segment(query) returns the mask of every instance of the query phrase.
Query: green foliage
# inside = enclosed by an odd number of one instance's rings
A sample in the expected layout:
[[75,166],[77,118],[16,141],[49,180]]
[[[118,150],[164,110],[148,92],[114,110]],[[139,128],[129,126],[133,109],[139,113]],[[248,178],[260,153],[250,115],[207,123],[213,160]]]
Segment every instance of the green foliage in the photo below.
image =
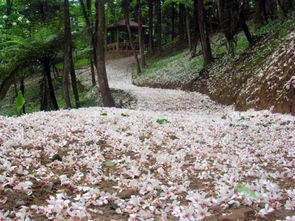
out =
[[24,107],[25,103],[25,99],[22,93],[22,91],[18,91],[18,94],[16,98],[16,112],[18,116],[21,115],[23,107]]
[[254,198],[256,195],[257,194],[248,187],[241,184],[239,184],[235,186],[235,191],[238,193],[245,194],[247,196]]
[[107,160],[103,162],[103,166],[106,167],[113,167],[117,164],[116,163],[110,160]]
[[129,115],[128,114],[122,113],[121,116],[125,117],[129,117]]
[[161,125],[172,123],[166,119],[158,119],[156,122]]

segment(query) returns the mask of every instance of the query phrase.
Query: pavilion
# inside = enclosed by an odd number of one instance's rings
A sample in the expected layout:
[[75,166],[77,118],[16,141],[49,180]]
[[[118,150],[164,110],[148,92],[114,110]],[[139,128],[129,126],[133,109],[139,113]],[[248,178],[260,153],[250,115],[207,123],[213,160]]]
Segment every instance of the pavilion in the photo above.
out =
[[[120,42],[120,32],[124,32],[126,33],[128,32],[125,19],[123,19],[119,21],[114,23],[107,26],[107,30],[108,34],[109,32],[113,33],[115,37],[115,41],[111,42],[108,42],[107,46],[107,50],[110,51],[115,50],[119,51],[120,50],[130,50],[130,48],[129,41],[125,42]],[[138,33],[138,27],[139,27],[138,23],[133,21],[129,21],[130,25],[131,32],[134,33]],[[142,26],[143,30],[144,34],[147,28],[148,30],[148,26],[143,24]],[[136,44],[136,48],[138,49],[138,44]],[[144,37],[145,39],[145,34]]]

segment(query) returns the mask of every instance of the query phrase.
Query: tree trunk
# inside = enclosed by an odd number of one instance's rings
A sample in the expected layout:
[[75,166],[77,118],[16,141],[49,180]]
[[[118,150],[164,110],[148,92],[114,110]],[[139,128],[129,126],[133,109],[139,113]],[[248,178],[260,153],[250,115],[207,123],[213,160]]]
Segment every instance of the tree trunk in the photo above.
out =
[[6,15],[9,16],[10,16],[12,12],[13,0],[6,0]]
[[95,86],[96,84],[94,67],[97,63],[96,61],[95,42],[95,32],[93,29],[93,23],[91,17],[91,7],[92,1],[90,0],[86,0],[86,7],[83,0],[79,0],[82,10],[83,14],[86,24],[88,33],[91,38],[90,42],[89,43],[90,48],[93,48],[93,50],[89,53],[90,59],[91,76],[92,82],[92,86]]
[[79,94],[77,84],[77,80],[75,70],[72,54],[72,48],[71,50],[70,56],[71,66],[71,72],[70,70],[71,77],[72,87],[75,100],[75,104],[76,108],[79,108],[80,107]]
[[196,0],[197,2],[198,8],[197,6],[198,14],[198,25],[199,29],[200,37],[203,53],[204,62],[204,66],[206,66],[211,63],[213,59],[212,55],[210,42],[209,39],[209,34],[207,30],[206,23],[205,11],[204,7],[203,2],[202,0]]
[[141,69],[138,57],[132,40],[132,36],[129,20],[129,4],[128,0],[124,0],[124,5],[125,17],[125,21],[128,33],[129,41],[130,45],[134,55],[136,61],[137,67],[137,74],[140,74],[141,73]]
[[153,40],[154,42],[153,35],[153,0],[149,0],[148,3],[149,7],[148,5],[149,10],[148,14],[149,20],[149,47],[148,45],[149,49],[149,54],[153,54],[154,53],[154,49]]
[[283,4],[281,0],[276,0],[277,2],[278,16],[281,18],[286,18],[287,17],[287,13],[286,12]]
[[96,25],[97,34],[96,32],[97,42],[96,47],[97,73],[99,85],[99,87],[101,94],[104,106],[111,107],[115,106],[115,103],[110,90],[107,77],[105,62],[105,30],[105,11],[104,0],[96,0]]
[[71,32],[70,21],[69,6],[69,2],[68,0],[64,0],[64,39],[65,37],[64,44],[64,68],[63,85],[64,97],[66,104],[66,108],[71,108],[70,92],[69,75],[70,77],[71,67],[71,61],[70,57],[71,51]]
[[162,42],[162,23],[161,6],[161,0],[155,0],[155,11],[157,19],[155,28],[156,38],[156,47],[158,52],[161,52]]
[[50,60],[49,58],[45,58],[43,62],[44,68],[44,70],[46,78],[48,85],[49,93],[51,101],[52,104],[54,109],[57,110],[59,109],[55,94],[55,90],[54,89],[52,80],[51,75]]
[[144,35],[142,25],[142,19],[141,4],[141,0],[137,0],[138,8],[138,28],[139,44],[140,58],[141,64],[141,68],[144,68],[146,64],[145,62],[144,47]]
[[94,87],[96,84],[95,73],[93,60],[90,56],[90,66],[91,72],[92,86]]
[[179,7],[179,21],[178,25],[179,35],[180,40],[183,40],[185,35],[185,18],[184,14],[185,12],[185,8],[184,4],[181,4],[180,2]]
[[[24,97],[25,93],[25,90],[24,77],[21,77],[20,85],[20,89]],[[25,105],[23,105],[23,114],[27,113],[26,112]]]
[[194,26],[193,31],[194,29],[193,34],[192,47],[191,54],[191,58],[194,58],[196,56],[197,44],[199,39],[199,35],[198,20],[198,9],[197,2],[198,1],[194,0],[193,5],[193,14]]
[[240,9],[239,19],[240,21],[241,28],[242,28],[245,35],[250,45],[251,45],[255,42],[254,41],[247,25],[244,12],[244,3],[243,3]]
[[256,25],[260,26],[266,23],[265,22],[266,17],[264,17],[265,13],[265,0],[256,0],[255,11],[255,21]]
[[171,4],[171,37],[172,41],[174,40],[175,36],[175,17],[176,15],[175,4],[173,1]]
[[40,111],[47,111],[48,109],[48,95],[46,75],[44,71],[43,76],[43,78],[41,83],[40,86]]
[[190,51],[192,51],[192,47],[191,38],[190,27],[189,18],[190,17],[186,16],[186,29],[187,33],[188,47]]

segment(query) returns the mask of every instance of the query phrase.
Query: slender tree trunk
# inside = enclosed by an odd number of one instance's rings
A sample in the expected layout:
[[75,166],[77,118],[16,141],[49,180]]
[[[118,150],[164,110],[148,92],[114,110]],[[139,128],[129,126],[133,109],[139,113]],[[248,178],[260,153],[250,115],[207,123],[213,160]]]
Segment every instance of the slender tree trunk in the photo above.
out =
[[259,26],[263,25],[265,22],[266,17],[264,17],[265,13],[265,0],[256,0],[255,3],[256,3],[255,8],[256,12],[255,10],[255,23]]
[[172,41],[174,40],[175,36],[175,17],[176,15],[175,4],[173,1],[171,4],[171,37]]
[[185,8],[184,4],[181,4],[180,2],[179,7],[179,25],[178,23],[179,36],[180,40],[184,39],[185,33]]
[[96,50],[97,66],[96,64],[97,69],[97,73],[99,85],[99,87],[101,94],[104,106],[111,107],[115,106],[115,103],[110,90],[107,77],[105,62],[105,30],[105,11],[104,0],[96,0],[96,20],[97,28],[96,26],[97,31],[96,35],[97,39]]
[[124,0],[124,5],[125,17],[125,21],[128,33],[129,41],[130,45],[134,55],[136,61],[137,67],[137,74],[140,74],[142,72],[141,69],[138,57],[132,40],[132,36],[129,20],[129,4],[128,0]]
[[70,87],[69,78],[71,70],[71,32],[70,21],[69,6],[69,2],[68,0],[64,0],[64,34],[65,38],[64,45],[64,69],[63,84],[64,98],[66,103],[66,107],[69,108],[71,108],[70,92]]
[[154,53],[154,49],[153,40],[154,42],[153,35],[153,13],[154,9],[153,4],[153,0],[149,0],[148,2],[149,14],[148,12],[149,16],[148,14],[149,20],[149,41],[148,45],[149,49],[149,54],[153,54]]
[[253,37],[252,36],[247,25],[244,12],[244,2],[241,7],[239,16],[240,24],[247,39],[250,45],[254,43]]
[[49,94],[51,99],[51,103],[52,103],[54,109],[57,110],[59,109],[55,94],[55,90],[54,89],[52,80],[51,75],[50,60],[49,58],[45,58],[43,62],[44,62],[44,70],[46,78],[48,84]]
[[6,0],[6,15],[9,16],[11,15],[12,11],[13,4],[13,0]]
[[[25,95],[25,90],[24,77],[21,77],[20,85],[20,89],[23,95],[24,97]],[[23,114],[27,113],[26,112],[25,105],[23,105]]]
[[40,111],[47,111],[48,109],[48,101],[47,84],[46,75],[44,71],[43,76],[43,78],[40,85]]
[[91,72],[92,86],[94,87],[96,85],[95,72],[93,60],[90,56],[90,66]]
[[193,39],[192,43],[191,58],[194,58],[196,56],[197,44],[199,39],[199,35],[198,20],[198,9],[197,2],[198,1],[194,0],[193,5],[193,14],[194,26]]
[[141,4],[141,0],[137,0],[138,8],[138,31],[139,41],[139,45],[140,57],[141,67],[144,68],[146,64],[145,62],[144,45],[144,35],[142,25],[142,19]]
[[92,1],[90,0],[86,0],[86,7],[83,0],[79,0],[80,2],[81,7],[86,24],[88,33],[91,38],[90,43],[89,41],[90,48],[93,48],[93,50],[89,53],[90,59],[91,76],[92,82],[92,86],[95,86],[96,84],[94,67],[97,63],[96,61],[95,42],[95,36],[93,28],[93,23],[91,17],[91,9]]
[[198,10],[198,22],[200,37],[203,53],[204,62],[204,66],[206,66],[210,63],[211,63],[213,59],[212,55],[210,42],[209,39],[209,34],[207,30],[206,23],[205,11],[204,7],[203,2],[202,0],[197,0]]
[[186,29],[187,33],[188,47],[190,51],[192,51],[192,47],[191,38],[190,27],[189,18],[190,17],[186,16]]
[[281,0],[276,0],[277,2],[278,16],[281,18],[286,18],[287,17],[287,13],[286,12],[283,4]]
[[69,54],[71,54],[70,58],[71,66],[71,72],[70,70],[71,77],[72,87],[75,100],[75,104],[76,108],[80,108],[79,93],[77,85],[77,80],[75,70],[72,54],[72,50],[71,48],[71,53]]
[[162,23],[161,6],[161,0],[155,0],[155,11],[157,19],[155,28],[156,38],[156,43],[157,51],[160,52],[161,52],[162,44]]

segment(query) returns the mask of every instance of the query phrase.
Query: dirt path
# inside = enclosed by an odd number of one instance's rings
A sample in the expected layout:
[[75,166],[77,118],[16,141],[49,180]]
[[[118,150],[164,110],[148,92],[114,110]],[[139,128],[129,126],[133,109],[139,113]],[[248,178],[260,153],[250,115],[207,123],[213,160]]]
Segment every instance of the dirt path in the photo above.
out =
[[175,111],[196,112],[204,114],[213,113],[217,113],[219,112],[224,113],[226,109],[230,109],[230,108],[216,103],[209,98],[205,95],[199,93],[193,92],[187,92],[179,90],[153,88],[143,87],[139,87],[132,84],[131,77],[131,68],[134,61],[134,57],[128,57],[110,61],[107,64],[107,70],[109,82],[111,88],[123,90],[130,93],[137,99],[137,103],[134,109],[141,110],[164,111],[175,112]]

